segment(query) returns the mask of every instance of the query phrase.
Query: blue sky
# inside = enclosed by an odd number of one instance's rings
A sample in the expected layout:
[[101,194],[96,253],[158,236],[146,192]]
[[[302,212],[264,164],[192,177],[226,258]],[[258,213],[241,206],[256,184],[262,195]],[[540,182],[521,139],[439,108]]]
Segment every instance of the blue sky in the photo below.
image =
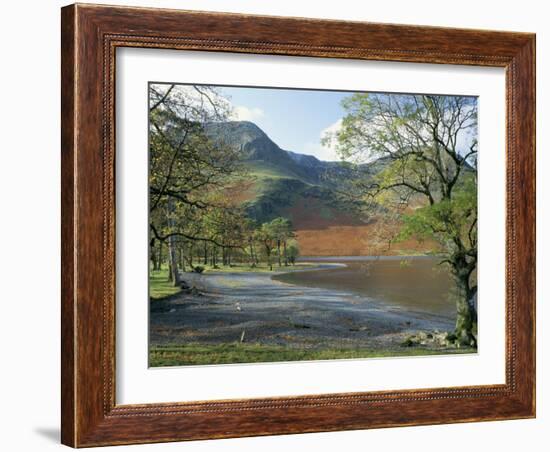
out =
[[221,92],[230,98],[235,111],[235,119],[248,120],[256,124],[278,145],[283,149],[304,154],[313,155],[322,160],[340,160],[333,148],[322,146],[320,140],[325,130],[329,128],[335,129],[345,112],[341,106],[341,100],[351,94],[343,92],[281,89],[267,88],[248,88],[222,87]]

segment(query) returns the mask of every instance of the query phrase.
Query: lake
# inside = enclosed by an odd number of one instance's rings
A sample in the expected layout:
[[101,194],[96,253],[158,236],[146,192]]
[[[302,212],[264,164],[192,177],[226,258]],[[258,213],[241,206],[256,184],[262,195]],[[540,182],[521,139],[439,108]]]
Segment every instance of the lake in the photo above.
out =
[[317,263],[336,263],[345,265],[334,268],[319,270],[291,272],[274,276],[274,280],[299,286],[324,288],[356,293],[367,296],[374,301],[390,308],[395,308],[418,312],[424,312],[453,319],[456,314],[456,306],[449,296],[454,284],[450,274],[446,266],[439,265],[440,258],[428,256],[414,256],[410,257],[396,256],[366,257],[352,256],[348,257],[301,257],[300,262]]

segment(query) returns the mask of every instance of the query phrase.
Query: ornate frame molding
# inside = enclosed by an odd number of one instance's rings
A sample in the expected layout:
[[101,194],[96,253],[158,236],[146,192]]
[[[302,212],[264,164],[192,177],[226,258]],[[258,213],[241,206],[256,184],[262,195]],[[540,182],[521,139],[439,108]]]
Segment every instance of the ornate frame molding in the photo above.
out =
[[[62,266],[62,442],[73,447],[352,429],[533,417],[535,413],[535,36],[530,34],[256,16],[84,5],[77,4],[62,8]],[[506,384],[500,385],[203,402],[116,406],[115,401],[115,101],[115,68],[117,47],[140,47],[303,56],[506,67],[507,142],[506,295]]]

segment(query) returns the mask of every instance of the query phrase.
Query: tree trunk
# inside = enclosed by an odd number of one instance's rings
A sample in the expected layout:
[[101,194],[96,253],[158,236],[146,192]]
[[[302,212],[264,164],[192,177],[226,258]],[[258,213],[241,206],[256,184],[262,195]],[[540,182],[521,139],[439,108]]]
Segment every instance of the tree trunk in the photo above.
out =
[[285,239],[283,242],[284,262],[286,267],[287,265],[288,267],[287,247],[287,243]]
[[169,256],[170,270],[171,280],[174,286],[179,286],[181,283],[179,272],[178,270],[177,253],[176,245],[174,236],[170,236],[168,239]]
[[253,261],[255,265],[258,265],[259,263],[258,255],[257,252],[256,247],[254,243],[252,243],[251,248],[252,246],[252,251]]
[[153,271],[159,270],[158,269],[158,264],[156,251],[154,245],[151,245],[150,250],[150,258],[152,263],[152,267]]
[[208,252],[207,243],[205,240],[204,245],[204,265],[207,265],[208,263]]
[[468,276],[455,276],[458,291],[456,304],[457,310],[457,316],[455,328],[455,334],[457,337],[457,343],[460,345],[477,347],[477,313],[475,308],[473,299],[476,291],[471,289],[469,281],[469,273]]
[[178,247],[179,257],[179,265],[183,272],[187,271],[186,270],[185,263],[185,251],[183,246],[179,246],[181,247]]
[[163,241],[159,242],[158,258],[157,261],[158,263],[157,270],[161,270],[163,259],[162,249],[163,249]]
[[273,269],[273,268],[271,260],[271,249],[267,244],[265,247],[266,251],[267,263],[271,272]]
[[282,266],[281,259],[281,252],[280,248],[281,242],[280,240],[277,240],[277,246],[278,262],[278,266],[280,267]]
[[249,241],[250,260],[252,266],[255,265],[255,260],[254,256],[253,247],[252,241]]

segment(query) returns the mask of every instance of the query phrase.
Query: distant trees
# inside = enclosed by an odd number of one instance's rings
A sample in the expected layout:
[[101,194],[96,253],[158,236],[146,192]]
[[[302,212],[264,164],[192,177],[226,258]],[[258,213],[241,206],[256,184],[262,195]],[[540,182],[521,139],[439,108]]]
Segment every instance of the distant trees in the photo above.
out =
[[297,242],[293,242],[292,260],[289,260],[289,255],[288,241],[295,236],[290,220],[279,216],[270,222],[262,224],[260,228],[255,232],[253,241],[256,241],[260,243],[268,265],[271,271],[273,269],[272,256],[275,251],[280,268],[284,259],[284,265],[288,266],[290,262],[293,266],[298,255],[298,247]]
[[437,242],[443,255],[442,262],[449,265],[457,287],[457,314],[455,333],[459,344],[477,345],[477,314],[474,304],[477,287],[475,273],[477,266],[477,107],[475,98],[455,96],[372,94],[355,94],[344,100],[343,105],[346,111],[341,130],[326,137],[324,141],[333,141],[343,159],[360,162],[383,158],[387,163],[385,169],[372,178],[364,178],[356,181],[356,187],[363,200],[373,209],[383,209],[387,218],[399,217],[400,229],[394,232],[394,239],[413,237],[428,238]]
[[[269,223],[269,227],[273,235],[273,237],[276,243],[278,262],[279,267],[283,266],[282,265],[282,257],[284,260],[284,265],[288,266],[287,244],[289,239],[293,238],[295,235],[292,230],[292,226],[290,220],[282,217],[278,217],[273,220]],[[283,255],[281,255],[281,247],[283,250]]]
[[296,261],[300,254],[299,246],[297,241],[293,239],[289,240],[286,246],[286,254],[288,261],[291,265],[295,265]]
[[255,235],[255,237],[262,246],[262,251],[265,255],[267,263],[271,271],[273,269],[272,258],[271,260],[272,253],[276,245],[277,240],[273,229],[270,223],[264,223],[258,230]]
[[210,135],[209,128],[212,124],[227,121],[231,112],[229,103],[216,88],[208,86],[151,84],[149,90],[149,142],[150,162],[149,183],[150,253],[152,268],[159,270],[163,264],[168,264],[170,279],[174,285],[182,285],[180,270],[202,271],[203,266],[231,266],[235,262],[248,262],[252,265],[259,265],[261,254],[269,266],[273,269],[272,256],[276,254],[279,266],[293,262],[289,260],[288,242],[294,235],[290,222],[282,217],[262,225],[255,225],[247,216],[243,208],[233,200],[231,194],[245,183],[246,173],[242,164],[241,148],[225,143],[223,137]]
[[[170,245],[170,238],[164,241],[152,239],[151,254],[151,261],[153,270],[159,270],[161,263],[166,261],[170,269],[170,278],[175,283],[181,284],[179,270],[177,277],[173,268],[186,270],[187,266],[194,272],[198,264],[217,268],[247,263],[252,267],[264,264],[272,271],[275,263],[280,267],[294,265],[300,253],[298,243],[295,239],[296,235],[289,220],[280,217],[257,226],[249,218],[243,218],[244,214],[242,210],[222,209],[209,209],[200,220],[204,235],[211,238],[207,240],[186,240],[178,236],[175,244]],[[174,255],[170,255],[171,248]],[[175,238],[175,234],[169,236]]]

